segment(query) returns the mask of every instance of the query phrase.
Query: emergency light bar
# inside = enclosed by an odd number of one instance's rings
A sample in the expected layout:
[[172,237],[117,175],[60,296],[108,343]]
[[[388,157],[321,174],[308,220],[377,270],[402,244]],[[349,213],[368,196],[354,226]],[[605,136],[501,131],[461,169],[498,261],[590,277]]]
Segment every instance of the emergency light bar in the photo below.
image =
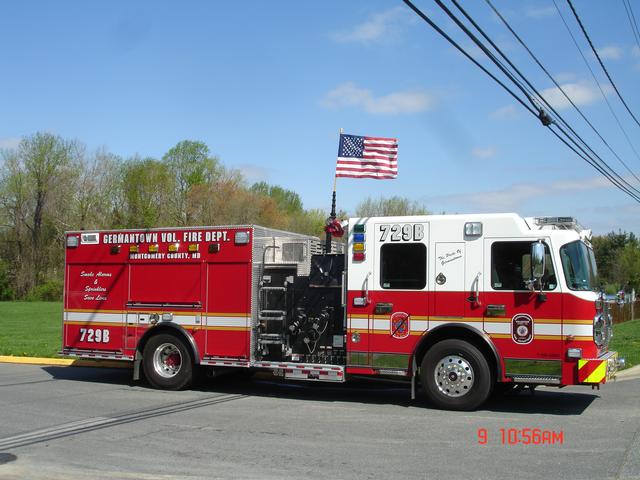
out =
[[541,229],[548,227],[554,230],[572,230],[580,234],[581,237],[588,240],[591,238],[591,230],[586,230],[577,222],[579,221],[572,217],[535,217],[532,222]]

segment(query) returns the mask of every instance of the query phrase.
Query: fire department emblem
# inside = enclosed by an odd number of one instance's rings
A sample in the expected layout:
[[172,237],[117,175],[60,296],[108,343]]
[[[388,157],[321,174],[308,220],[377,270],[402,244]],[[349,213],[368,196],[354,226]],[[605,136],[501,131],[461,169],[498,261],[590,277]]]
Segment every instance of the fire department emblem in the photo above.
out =
[[396,312],[391,315],[391,333],[392,337],[399,339],[403,339],[409,336],[410,330],[410,315],[404,312]]
[[511,332],[512,330],[512,338],[515,343],[522,344],[527,344],[531,342],[533,338],[534,321],[532,317],[526,314],[517,314],[512,319]]

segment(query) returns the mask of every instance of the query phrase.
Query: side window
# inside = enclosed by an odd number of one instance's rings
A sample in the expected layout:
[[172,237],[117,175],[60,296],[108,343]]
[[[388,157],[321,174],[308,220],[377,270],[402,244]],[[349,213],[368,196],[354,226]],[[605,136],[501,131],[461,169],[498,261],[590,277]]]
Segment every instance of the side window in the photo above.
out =
[[386,243],[381,248],[381,273],[380,284],[383,289],[409,289],[420,290],[424,288],[426,284],[426,246],[421,243],[408,243],[396,244]]
[[[492,244],[491,253],[491,285],[494,290],[527,290],[527,286],[526,282],[531,278],[531,257],[530,253],[531,245],[530,241],[517,241],[512,242],[496,242]],[[555,290],[557,282],[548,245],[545,244],[545,271],[542,280],[542,284],[543,290]]]

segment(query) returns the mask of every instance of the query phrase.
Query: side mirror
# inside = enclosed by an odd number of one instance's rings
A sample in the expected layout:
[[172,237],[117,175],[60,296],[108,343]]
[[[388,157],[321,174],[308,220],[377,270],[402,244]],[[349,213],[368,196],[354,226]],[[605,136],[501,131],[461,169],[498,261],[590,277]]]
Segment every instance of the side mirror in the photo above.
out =
[[539,281],[543,276],[545,271],[545,247],[541,240],[537,242],[531,244],[531,259],[532,279]]

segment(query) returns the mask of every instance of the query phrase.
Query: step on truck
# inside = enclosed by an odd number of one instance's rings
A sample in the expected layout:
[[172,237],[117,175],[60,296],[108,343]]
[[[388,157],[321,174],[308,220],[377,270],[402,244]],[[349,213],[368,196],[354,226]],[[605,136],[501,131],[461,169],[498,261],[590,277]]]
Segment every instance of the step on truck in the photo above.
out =
[[135,380],[143,375],[154,388],[181,389],[190,386],[196,369],[208,369],[214,374],[236,369],[267,371],[287,381],[344,382],[358,376],[406,380],[413,397],[418,389],[438,408],[465,410],[478,408],[494,390],[519,385],[585,385],[598,386],[613,378],[622,360],[607,347],[612,336],[612,318],[603,295],[597,290],[596,266],[589,233],[570,217],[523,218],[515,214],[482,214],[351,218],[346,225],[345,242],[322,242],[318,238],[256,226],[226,226],[66,232],[62,356],[131,361]]

